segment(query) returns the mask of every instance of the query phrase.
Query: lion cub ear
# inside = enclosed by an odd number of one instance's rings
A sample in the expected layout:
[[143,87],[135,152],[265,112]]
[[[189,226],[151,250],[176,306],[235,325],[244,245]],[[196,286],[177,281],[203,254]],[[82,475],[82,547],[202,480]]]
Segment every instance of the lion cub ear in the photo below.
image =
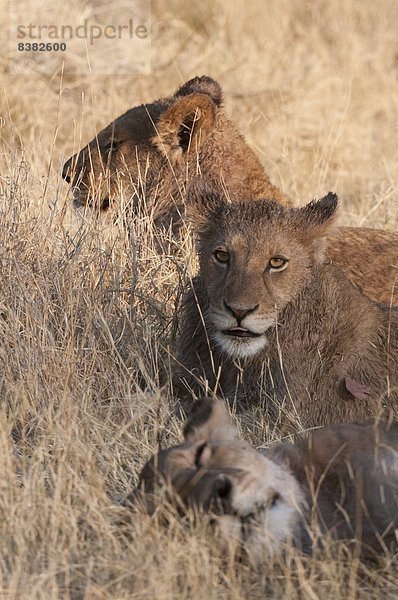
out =
[[316,263],[321,264],[323,261],[327,244],[327,238],[332,232],[337,230],[336,223],[338,211],[338,198],[336,194],[330,192],[324,197],[317,201],[313,201],[298,210],[301,223],[305,230],[305,234],[308,240],[312,242],[314,250],[314,256]]
[[177,97],[176,101],[161,115],[156,125],[157,130],[157,134],[152,140],[162,153],[166,155],[172,162],[176,162],[182,157],[191,154],[197,153],[214,128],[216,115],[216,106],[212,100],[208,95],[200,94],[191,94],[187,96]]
[[211,441],[222,441],[233,440],[237,438],[238,434],[233,424],[225,403],[220,400],[207,397],[196,401],[192,409],[191,414],[184,428],[184,438],[186,442],[195,442],[201,440],[208,442]]
[[185,96],[196,93],[197,94],[204,94],[210,97],[218,107],[222,105],[223,99],[223,95],[221,87],[219,83],[210,77],[206,76],[198,76],[191,79],[184,84],[175,92],[175,96]]
[[319,200],[314,200],[299,210],[301,213],[302,219],[312,227],[318,229],[319,231],[330,227],[334,222],[338,205],[338,197],[335,193],[329,192],[326,196]]

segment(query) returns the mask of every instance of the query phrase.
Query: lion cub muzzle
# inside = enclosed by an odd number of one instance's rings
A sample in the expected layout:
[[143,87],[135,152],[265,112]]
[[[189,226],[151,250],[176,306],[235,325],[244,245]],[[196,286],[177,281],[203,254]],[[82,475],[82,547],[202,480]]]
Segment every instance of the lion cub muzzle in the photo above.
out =
[[251,308],[237,308],[231,305],[227,304],[224,299],[224,305],[227,311],[231,313],[236,320],[237,325],[232,327],[228,329],[223,330],[222,333],[226,335],[238,337],[258,337],[262,334],[251,331],[242,325],[242,321],[246,318],[245,317],[252,313],[258,308],[258,304]]

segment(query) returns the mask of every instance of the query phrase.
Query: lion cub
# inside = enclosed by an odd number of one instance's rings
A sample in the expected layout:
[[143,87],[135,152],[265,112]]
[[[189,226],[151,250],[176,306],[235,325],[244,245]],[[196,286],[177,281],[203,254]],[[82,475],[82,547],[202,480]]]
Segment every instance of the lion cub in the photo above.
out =
[[146,464],[141,473],[138,488],[127,497],[125,504],[135,505],[152,515],[161,501],[161,497],[172,500],[175,494],[179,497],[178,507],[185,505],[199,512],[211,514],[222,541],[239,540],[253,559],[282,550],[289,541],[302,550],[310,552],[315,545],[323,542],[323,534],[328,533],[333,538],[360,542],[365,555],[373,550],[375,557],[380,551],[397,547],[398,509],[398,424],[357,423],[333,425],[313,431],[308,438],[277,445],[266,451],[259,452],[238,438],[224,403],[210,398],[202,398],[196,405],[184,430],[184,444],[161,451]]
[[200,394],[206,384],[232,401],[254,403],[263,402],[270,421],[289,429],[289,420],[294,426],[310,427],[341,421],[359,420],[370,415],[377,415],[384,409],[398,413],[398,311],[372,302],[353,286],[342,272],[325,258],[326,240],[334,227],[338,197],[331,194],[302,208],[288,208],[265,199],[231,204],[201,181],[189,192],[190,216],[197,233],[200,261],[200,272],[186,298],[178,354],[176,380],[180,390],[183,382]]

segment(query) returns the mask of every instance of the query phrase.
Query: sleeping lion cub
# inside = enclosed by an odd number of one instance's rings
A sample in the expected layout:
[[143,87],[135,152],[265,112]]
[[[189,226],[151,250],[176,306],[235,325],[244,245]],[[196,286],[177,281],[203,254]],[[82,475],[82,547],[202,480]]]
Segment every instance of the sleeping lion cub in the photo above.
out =
[[360,542],[364,556],[372,552],[374,556],[397,546],[398,520],[398,423],[391,426],[372,423],[334,425],[312,432],[308,438],[292,443],[278,444],[270,450],[259,452],[238,438],[224,403],[209,398],[198,400],[184,431],[185,442],[181,445],[162,450],[146,464],[142,471],[137,489],[128,496],[125,503],[152,514],[161,503],[161,496],[172,502],[176,495],[178,505],[188,507],[197,512],[211,514],[222,541],[235,538],[241,542],[252,559],[279,552],[289,543],[309,553],[314,544],[322,544],[322,534],[328,532],[332,538]]

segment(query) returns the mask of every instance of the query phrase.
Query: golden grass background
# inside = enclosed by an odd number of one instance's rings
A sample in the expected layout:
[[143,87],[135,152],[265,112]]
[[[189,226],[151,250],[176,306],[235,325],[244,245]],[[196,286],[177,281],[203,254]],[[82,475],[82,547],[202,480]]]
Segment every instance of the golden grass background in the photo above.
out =
[[[7,72],[8,48],[1,47],[0,154],[0,473],[0,598],[46,599],[51,598],[119,599],[130,598],[393,598],[398,596],[397,560],[386,558],[378,568],[360,564],[340,546],[304,562],[293,553],[278,565],[265,561],[256,568],[221,557],[205,528],[192,529],[173,521],[168,530],[133,516],[131,524],[121,526],[117,500],[130,488],[147,456],[156,450],[159,439],[165,445],[180,440],[180,423],[172,413],[172,390],[160,388],[160,374],[168,371],[166,347],[175,333],[175,305],[193,250],[189,240],[180,261],[157,256],[150,223],[144,214],[132,224],[133,234],[129,239],[122,221],[78,219],[71,209],[67,187],[59,175],[61,164],[112,119],[134,105],[172,93],[185,79],[205,73],[219,80],[224,89],[226,110],[260,157],[273,182],[283,188],[299,205],[330,190],[337,191],[342,201],[341,223],[397,230],[398,214],[398,3],[394,0],[315,0],[204,1],[191,6],[182,0],[153,0],[152,72],[150,76],[114,77],[11,76]],[[245,425],[242,432],[260,446],[267,428],[260,410],[254,409],[250,426]],[[6,10],[0,18],[3,31],[9,24]],[[73,9],[73,0],[64,7],[65,13]]]

